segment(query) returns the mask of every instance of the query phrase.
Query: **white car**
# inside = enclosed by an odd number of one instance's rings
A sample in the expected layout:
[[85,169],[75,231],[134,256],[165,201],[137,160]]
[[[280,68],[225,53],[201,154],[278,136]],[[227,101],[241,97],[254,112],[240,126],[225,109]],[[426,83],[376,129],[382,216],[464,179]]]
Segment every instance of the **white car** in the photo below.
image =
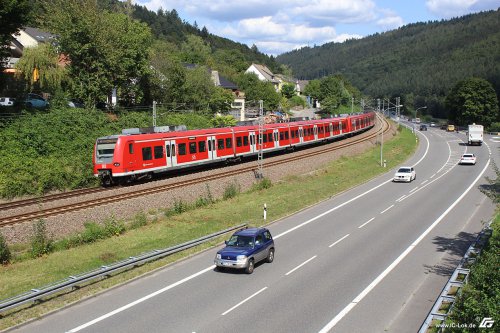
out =
[[0,106],[13,106],[15,101],[15,99],[10,97],[0,97]]
[[472,153],[467,153],[462,155],[460,160],[459,163],[460,164],[468,164],[475,165],[476,163],[476,156]]
[[405,166],[404,167],[400,167],[396,173],[395,174],[393,180],[395,182],[411,182],[411,181],[416,179],[416,173],[414,167]]

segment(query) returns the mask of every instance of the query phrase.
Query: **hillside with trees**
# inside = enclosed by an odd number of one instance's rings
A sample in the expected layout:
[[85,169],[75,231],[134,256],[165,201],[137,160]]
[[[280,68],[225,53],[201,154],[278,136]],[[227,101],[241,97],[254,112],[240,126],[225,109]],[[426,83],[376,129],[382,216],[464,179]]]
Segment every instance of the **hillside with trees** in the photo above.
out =
[[349,40],[343,43],[330,43],[314,47],[307,47],[280,55],[275,60],[289,66],[299,79],[314,79],[329,75],[341,74],[364,93],[375,98],[401,96],[402,104],[415,107],[425,105],[429,106],[426,111],[436,117],[447,118],[448,114],[444,101],[451,88],[460,81],[470,77],[482,78],[490,82],[498,95],[500,87],[500,10],[464,16],[450,20],[410,24],[395,30],[373,35],[357,40]]

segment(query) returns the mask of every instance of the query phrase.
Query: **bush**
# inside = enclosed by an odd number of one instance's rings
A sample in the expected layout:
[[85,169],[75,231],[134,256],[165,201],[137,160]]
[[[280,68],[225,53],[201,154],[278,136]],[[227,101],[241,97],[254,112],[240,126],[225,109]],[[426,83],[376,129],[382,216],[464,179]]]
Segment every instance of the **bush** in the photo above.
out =
[[0,264],[5,265],[9,263],[11,258],[11,254],[4,237],[2,233],[0,233]]
[[240,193],[240,186],[235,182],[230,184],[224,189],[223,199],[226,200],[235,197]]
[[268,178],[263,178],[262,180],[256,183],[252,186],[252,190],[263,190],[272,187],[272,183],[270,179]]
[[46,229],[45,220],[40,220],[33,225],[33,236],[31,242],[31,256],[34,258],[40,257],[51,252],[53,248],[52,240],[48,237]]
[[132,222],[130,227],[133,229],[136,229],[146,225],[147,223],[147,217],[145,213],[141,212],[136,214],[133,221]]

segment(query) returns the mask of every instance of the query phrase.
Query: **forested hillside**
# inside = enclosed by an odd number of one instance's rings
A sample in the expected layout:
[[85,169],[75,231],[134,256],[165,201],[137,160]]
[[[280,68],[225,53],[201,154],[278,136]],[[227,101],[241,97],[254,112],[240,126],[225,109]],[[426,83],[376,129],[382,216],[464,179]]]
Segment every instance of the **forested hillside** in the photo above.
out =
[[472,76],[483,78],[491,82],[498,95],[500,88],[500,10],[469,15],[446,21],[411,24],[398,29],[356,40],[350,40],[343,43],[330,43],[312,48],[307,47],[280,55],[275,60],[291,67],[295,76],[301,79],[312,79],[334,74],[342,74],[364,93],[374,97],[402,96],[402,104],[429,105],[428,111],[437,116],[446,117],[444,106],[444,98],[451,88],[459,81]]
[[[240,52],[243,56],[243,60],[247,62],[254,62],[267,65],[271,70],[279,71],[279,65],[273,58],[262,53],[254,46],[251,48],[244,44],[211,34],[205,27],[199,28],[195,22],[191,24],[181,19],[175,9],[171,11],[161,9],[156,12],[149,10],[144,6],[136,5],[129,5],[126,3],[115,0],[108,1],[109,3],[105,0],[101,0],[104,7],[112,9],[117,7],[129,11],[133,18],[145,23],[151,28],[152,32],[156,38],[171,42],[179,46],[181,43],[186,41],[188,35],[195,35],[200,37],[211,46],[213,52],[218,50],[235,51]],[[130,6],[129,10],[126,6]]]

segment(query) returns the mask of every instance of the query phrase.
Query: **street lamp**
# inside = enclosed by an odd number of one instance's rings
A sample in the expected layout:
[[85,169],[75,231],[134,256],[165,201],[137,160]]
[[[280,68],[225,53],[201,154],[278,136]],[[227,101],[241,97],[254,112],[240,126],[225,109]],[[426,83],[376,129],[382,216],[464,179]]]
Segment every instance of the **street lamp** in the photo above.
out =
[[414,128],[414,133],[416,130],[416,123],[417,115],[417,111],[421,109],[427,109],[427,106],[423,106],[418,108],[415,110],[415,120],[413,128]]

